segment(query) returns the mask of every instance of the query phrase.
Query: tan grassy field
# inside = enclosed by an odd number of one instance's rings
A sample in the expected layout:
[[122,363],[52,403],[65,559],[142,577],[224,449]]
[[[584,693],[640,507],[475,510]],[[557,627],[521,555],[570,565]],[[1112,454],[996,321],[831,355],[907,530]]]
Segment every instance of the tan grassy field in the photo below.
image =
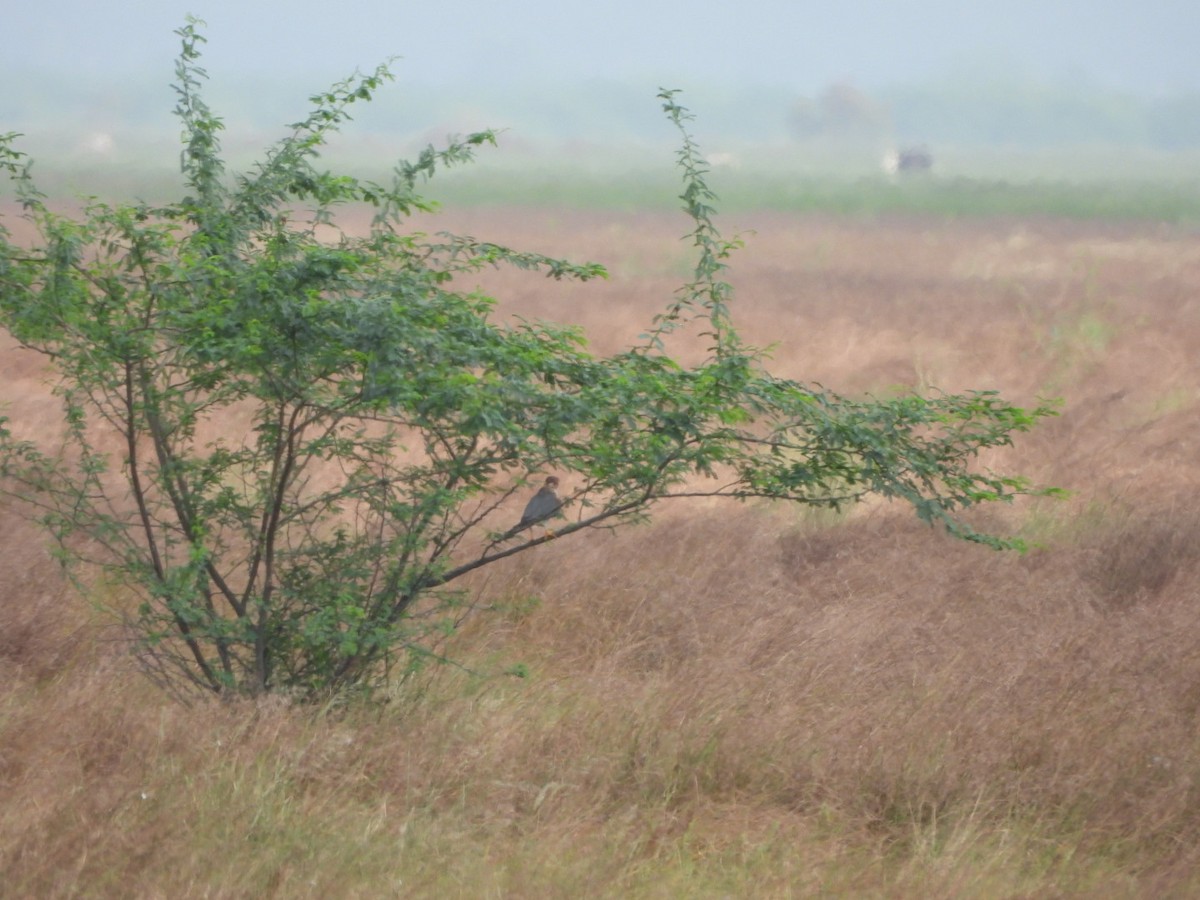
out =
[[[1019,404],[1060,395],[1064,414],[990,462],[1072,490],[1072,498],[982,512],[980,521],[1036,544],[1024,557],[957,542],[916,523],[903,509],[875,506],[838,520],[762,505],[680,505],[633,532],[577,534],[485,570],[474,585],[489,604],[455,640],[454,656],[476,671],[528,663],[529,679],[483,678],[442,667],[380,707],[317,711],[271,702],[179,707],[132,672],[96,613],[64,587],[41,539],[9,508],[0,513],[4,549],[0,609],[0,895],[127,897],[1190,897],[1200,893],[1200,235],[1143,225],[1033,221],[852,220],[745,214],[722,224],[752,232],[732,271],[744,336],[774,347],[775,370],[844,392],[994,388]],[[607,263],[608,283],[569,286],[515,272],[488,276],[505,312],[581,323],[601,351],[634,339],[688,272],[682,216],[506,210],[456,212],[435,224],[528,249]],[[0,360],[8,408],[49,431],[56,421],[38,361],[7,342]]]

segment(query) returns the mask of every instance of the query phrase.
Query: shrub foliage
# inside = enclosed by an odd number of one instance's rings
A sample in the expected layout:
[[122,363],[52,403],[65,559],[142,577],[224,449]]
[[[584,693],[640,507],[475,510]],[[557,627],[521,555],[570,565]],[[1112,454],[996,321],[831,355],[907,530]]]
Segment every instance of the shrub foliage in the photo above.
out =
[[[183,27],[176,79],[186,191],[167,205],[90,203],[74,217],[51,210],[12,134],[0,139],[0,160],[39,239],[21,247],[0,222],[0,313],[5,329],[48,359],[63,409],[62,441],[34,441],[19,421],[4,419],[0,442],[4,490],[36,510],[66,562],[97,567],[147,669],[169,687],[224,694],[284,690],[306,697],[379,684],[432,655],[468,599],[454,582],[472,570],[582,530],[639,522],[661,500],[699,495],[780,500],[837,508],[873,494],[908,501],[919,516],[968,539],[1004,548],[1013,542],[971,530],[959,517],[963,508],[1031,492],[1025,481],[974,466],[979,451],[1004,444],[1050,411],[1013,407],[991,392],[858,401],[769,374],[763,352],[742,342],[733,324],[731,288],[722,276],[737,243],[717,231],[706,167],[673,91],[660,93],[665,113],[682,135],[678,161],[696,268],[635,345],[607,357],[590,354],[578,329],[542,322],[496,320],[493,299],[456,287],[486,266],[514,266],[580,282],[606,275],[602,267],[549,258],[465,237],[404,230],[412,213],[432,208],[417,191],[424,180],[496,140],[493,132],[476,133],[397,165],[382,185],[320,169],[322,144],[391,76],[383,66],[311,98],[311,111],[247,173],[227,173],[218,143],[223,124],[202,101],[198,22]],[[566,484],[562,519],[507,538],[506,500],[549,471]],[[338,209],[364,203],[375,210],[369,234],[354,236],[339,229]],[[671,348],[699,336],[709,352],[693,367],[675,361]]]

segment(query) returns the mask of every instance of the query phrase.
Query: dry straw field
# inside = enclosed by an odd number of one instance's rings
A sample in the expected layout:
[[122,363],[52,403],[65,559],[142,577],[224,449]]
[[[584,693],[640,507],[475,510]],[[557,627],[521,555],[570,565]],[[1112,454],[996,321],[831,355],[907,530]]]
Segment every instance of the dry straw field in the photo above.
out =
[[[733,272],[744,336],[774,346],[774,369],[848,393],[993,387],[1018,404],[1061,396],[1061,415],[991,462],[1071,490],[1071,498],[987,511],[984,525],[1020,534],[1035,547],[1025,555],[997,553],[921,527],[903,510],[876,505],[837,519],[761,505],[678,505],[639,530],[577,534],[492,568],[474,583],[486,606],[455,639],[452,654],[468,668],[439,667],[377,706],[312,711],[275,701],[180,707],[132,672],[104,620],[64,587],[42,541],[13,509],[2,510],[0,664],[0,895],[124,897],[1190,897],[1200,892],[1200,235],[1177,227],[1052,220],[849,219],[742,213],[722,223],[748,232]],[[600,350],[634,339],[688,270],[681,215],[499,209],[458,212],[439,224],[520,247],[607,263],[610,281],[573,287],[512,272],[490,277],[505,312],[581,323]],[[50,429],[55,421],[39,361],[6,342],[2,354],[4,402]],[[475,676],[516,662],[528,664],[528,679]]]

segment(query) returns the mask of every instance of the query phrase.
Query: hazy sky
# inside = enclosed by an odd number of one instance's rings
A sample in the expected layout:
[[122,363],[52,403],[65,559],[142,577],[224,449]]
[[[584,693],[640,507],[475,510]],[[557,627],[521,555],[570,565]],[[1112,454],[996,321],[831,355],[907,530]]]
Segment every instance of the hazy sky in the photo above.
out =
[[214,78],[273,70],[297,81],[299,90],[316,90],[358,68],[369,69],[393,55],[402,58],[393,66],[400,82],[557,82],[599,78],[646,82],[647,87],[729,83],[789,86],[810,93],[833,81],[848,80],[868,88],[916,81],[981,64],[1038,78],[1088,80],[1149,95],[1200,89],[1200,0],[858,0],[606,0],[505,3],[501,0],[137,0],[3,0],[0,65],[6,70],[74,72],[86,77],[117,73],[160,73],[168,80],[179,40],[172,34],[189,12],[207,21],[205,63]]

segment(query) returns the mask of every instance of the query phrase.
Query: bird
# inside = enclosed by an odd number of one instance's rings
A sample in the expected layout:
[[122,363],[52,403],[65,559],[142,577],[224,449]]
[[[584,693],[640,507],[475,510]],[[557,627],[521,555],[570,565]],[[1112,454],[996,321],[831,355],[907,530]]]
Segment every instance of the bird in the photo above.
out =
[[553,475],[547,477],[543,485],[528,502],[517,525],[504,534],[504,539],[509,538],[521,531],[556,515],[561,508],[562,502],[555,490],[559,484],[559,479]]

